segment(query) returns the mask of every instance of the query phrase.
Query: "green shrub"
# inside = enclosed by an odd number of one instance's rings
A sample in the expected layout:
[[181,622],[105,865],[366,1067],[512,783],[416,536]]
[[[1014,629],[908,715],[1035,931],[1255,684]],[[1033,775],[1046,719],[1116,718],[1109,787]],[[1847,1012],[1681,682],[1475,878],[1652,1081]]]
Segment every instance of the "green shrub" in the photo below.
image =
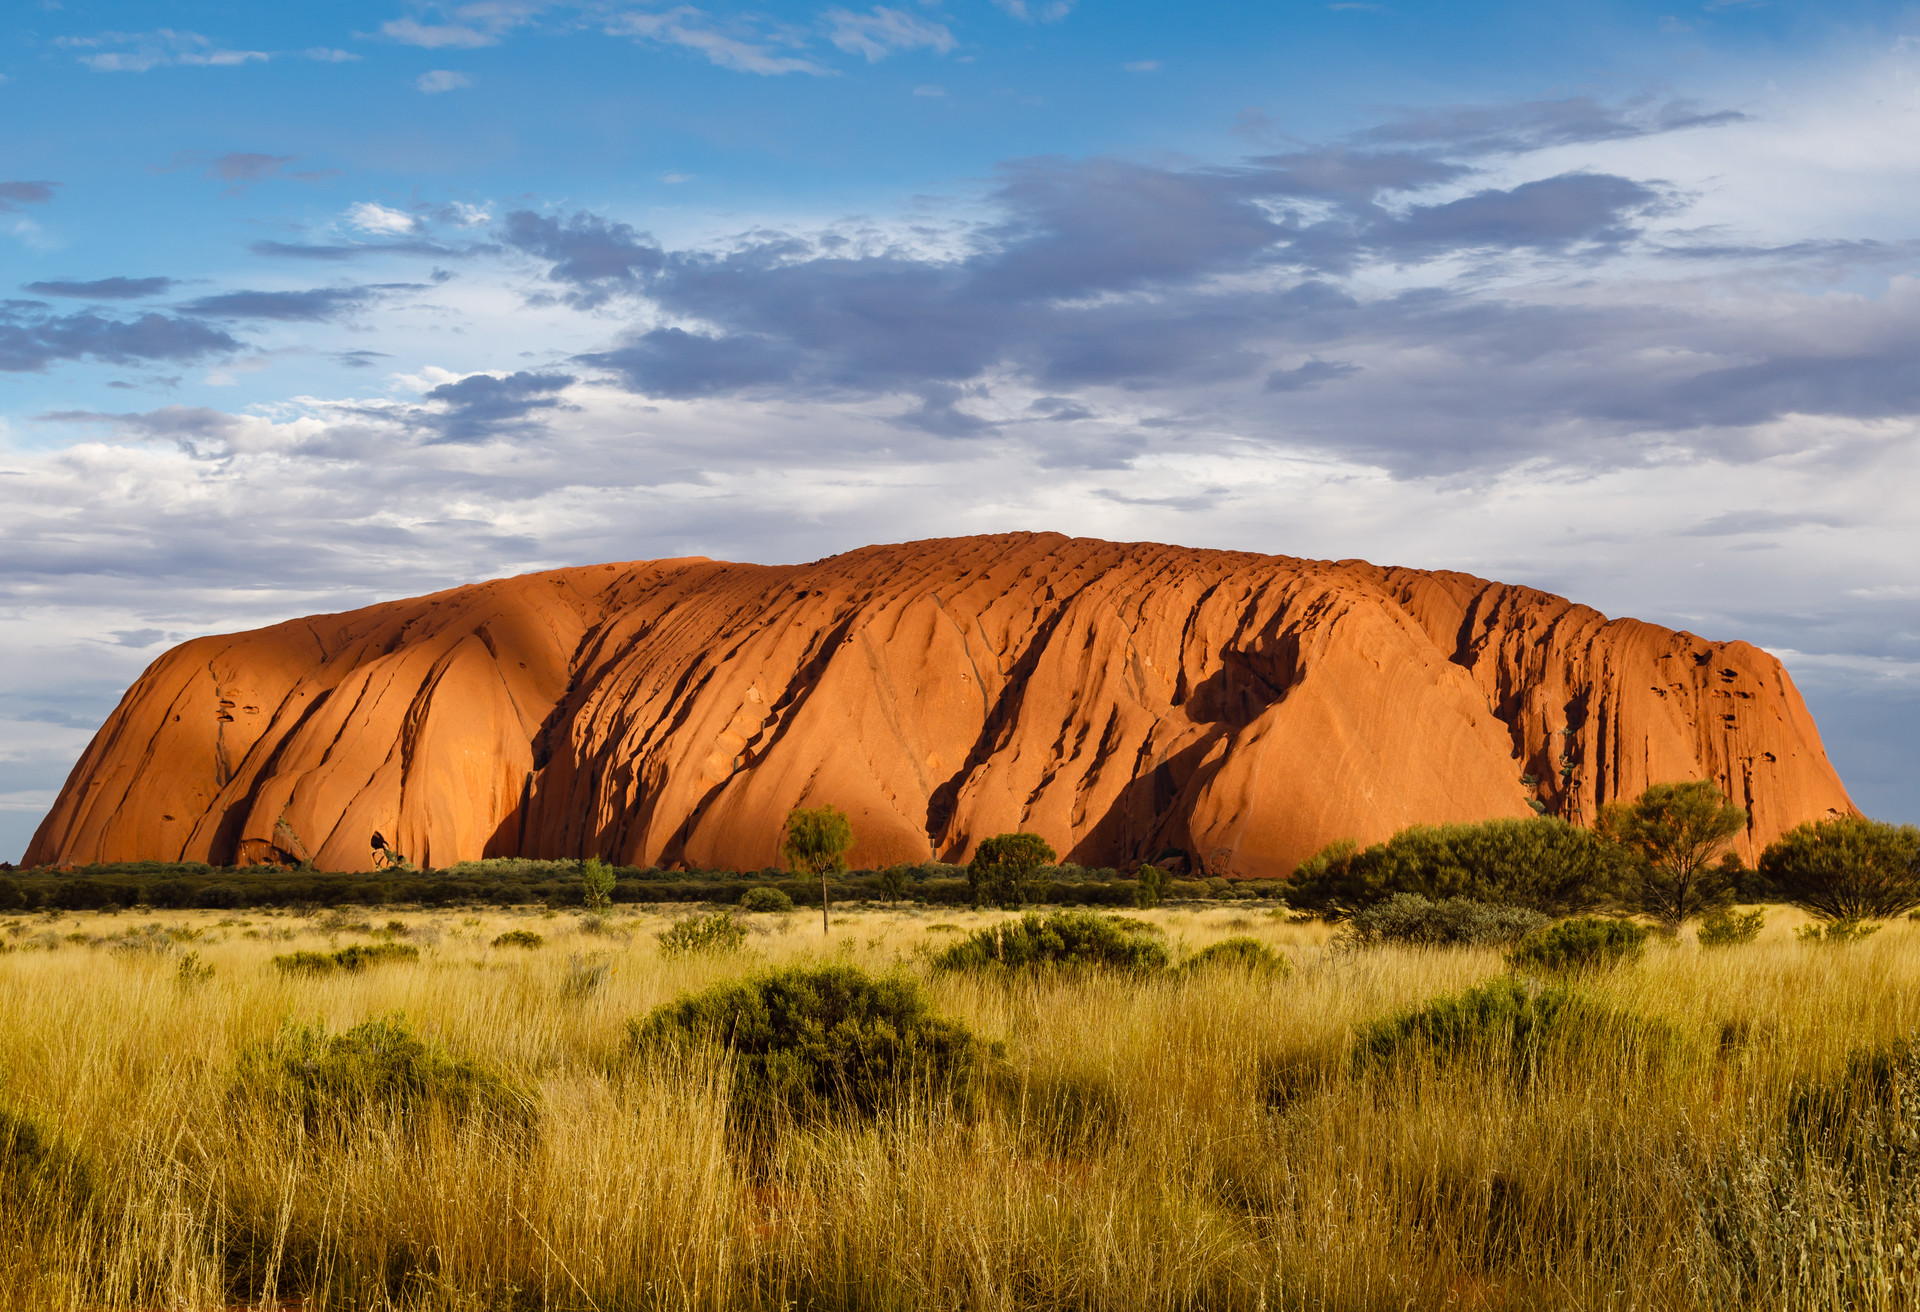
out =
[[1137,873],[1133,904],[1140,909],[1149,909],[1159,906],[1167,894],[1171,881],[1169,875],[1157,865],[1149,863],[1141,865]]
[[1274,951],[1263,942],[1250,936],[1236,936],[1224,939],[1209,946],[1184,962],[1180,969],[1189,975],[1216,969],[1232,969],[1254,974],[1284,977],[1292,973],[1292,963],[1287,957]]
[[419,949],[411,944],[382,943],[370,945],[354,945],[329,953],[307,950],[273,957],[273,965],[284,974],[328,975],[336,972],[359,973],[373,965],[398,960],[413,960],[419,958]]
[[536,949],[542,946],[545,940],[541,934],[527,929],[516,929],[502,932],[491,941],[494,948],[513,947]]
[[591,911],[602,911],[611,906],[616,884],[616,877],[613,868],[596,856],[585,859],[580,865],[580,881],[583,905]]
[[1860,817],[1838,817],[1800,825],[1769,846],[1760,858],[1759,871],[1780,897],[1826,920],[1887,919],[1920,905],[1920,829],[1912,825],[1897,826]]
[[1748,944],[1756,940],[1764,926],[1765,914],[1761,909],[1743,914],[1730,908],[1724,908],[1704,917],[1697,933],[1699,945],[1705,949]]
[[719,954],[735,952],[743,946],[747,933],[746,927],[737,922],[730,911],[719,911],[705,915],[684,919],[656,935],[662,956]]
[[1794,932],[1798,941],[1808,944],[1843,947],[1859,942],[1877,932],[1881,926],[1866,923],[1854,918],[1844,918],[1822,924],[1818,923],[1801,926]]
[[753,913],[772,912],[790,912],[795,908],[792,898],[781,889],[769,886],[758,886],[747,890],[739,899],[739,906],[744,911]]
[[1360,1028],[1352,1056],[1356,1070],[1390,1065],[1414,1056],[1438,1062],[1493,1059],[1503,1054],[1530,1068],[1549,1053],[1594,1054],[1607,1047],[1630,1047],[1652,1057],[1673,1041],[1672,1032],[1662,1024],[1607,1009],[1564,984],[1533,991],[1513,976],[1503,976],[1455,994],[1444,994]]
[[1055,850],[1039,835],[1027,831],[997,835],[983,840],[977,848],[968,867],[968,876],[976,905],[1020,906],[1036,900],[1037,889],[1036,871],[1056,860]]
[[1567,920],[1536,931],[1523,938],[1506,957],[1509,969],[1566,972],[1606,969],[1639,959],[1643,952],[1649,930],[1623,918],[1583,917]]
[[1331,913],[1351,912],[1399,893],[1415,893],[1436,902],[1460,896],[1492,904],[1520,906],[1551,914],[1583,910],[1606,901],[1623,877],[1627,857],[1619,848],[1586,829],[1555,818],[1501,819],[1479,823],[1411,827],[1361,852],[1349,839],[1333,843],[1301,864],[1286,888],[1286,899],[1292,907]]
[[935,968],[948,970],[993,969],[1013,970],[1052,967],[1094,967],[1146,972],[1163,970],[1168,965],[1168,952],[1155,938],[1151,928],[1122,918],[1077,911],[1065,911],[1046,914],[1030,912],[1017,919],[976,931],[934,957]]
[[760,1123],[777,1110],[809,1118],[838,1113],[870,1115],[912,1091],[966,1092],[997,1057],[997,1049],[976,1039],[963,1024],[934,1015],[921,984],[902,972],[876,978],[847,963],[788,968],[727,981],[655,1008],[647,1017],[629,1020],[628,1051],[643,1057],[671,1047],[706,1046],[724,1054],[731,1067],[731,1109],[745,1123]]
[[490,1114],[524,1121],[533,1107],[527,1095],[479,1062],[450,1054],[443,1047],[416,1035],[399,1012],[368,1020],[336,1035],[323,1023],[286,1026],[274,1041],[242,1049],[229,1093],[234,1104],[259,1106],[276,1115],[299,1120],[309,1132],[344,1131],[371,1114],[388,1113],[404,1117],[427,1106],[439,1106],[457,1115]]
[[1353,914],[1346,928],[1346,940],[1359,945],[1400,944],[1415,946],[1473,946],[1510,944],[1549,924],[1549,917],[1530,908],[1491,904],[1457,896],[1437,903],[1415,893],[1399,893]]

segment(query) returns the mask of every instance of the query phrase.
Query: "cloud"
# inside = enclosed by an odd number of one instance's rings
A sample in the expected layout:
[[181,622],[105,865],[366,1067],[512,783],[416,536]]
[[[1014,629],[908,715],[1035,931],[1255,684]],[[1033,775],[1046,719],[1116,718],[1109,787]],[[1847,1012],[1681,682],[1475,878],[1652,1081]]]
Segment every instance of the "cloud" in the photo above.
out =
[[331,320],[366,305],[382,292],[399,288],[400,284],[286,291],[241,290],[200,298],[180,307],[184,313],[207,318],[252,319],[291,322],[319,322]]
[[627,12],[617,15],[607,24],[607,32],[695,51],[719,68],[770,76],[796,72],[825,77],[834,71],[807,58],[777,52],[779,44],[798,45],[797,39],[786,33],[765,34],[736,20],[733,30],[725,31],[705,12],[687,4],[660,13]]
[[272,52],[223,48],[199,33],[165,28],[136,33],[109,31],[90,36],[56,38],[55,46],[92,52],[78,56],[81,63],[96,72],[145,72],[160,66],[232,67],[271,60]]
[[1361,372],[1358,367],[1348,363],[1314,359],[1290,369],[1276,370],[1268,375],[1264,387],[1265,392],[1292,392],[1312,389],[1327,382]]
[[467,252],[428,240],[327,243],[292,243],[264,240],[250,244],[249,250],[256,255],[269,258],[288,258],[304,261],[341,262],[370,255],[392,254],[455,257]]
[[1028,0],[992,0],[996,6],[1019,21],[1051,23],[1061,21],[1071,12],[1074,0],[1047,0],[1043,3],[1029,4]]
[[1618,247],[1639,231],[1631,220],[1669,203],[1665,190],[1615,175],[1574,173],[1533,181],[1508,189],[1490,189],[1438,205],[1413,207],[1399,220],[1379,224],[1360,238],[1369,248],[1405,256],[1417,252],[1483,249],[1563,251],[1577,244]]
[[506,215],[505,242],[511,247],[551,262],[546,277],[574,288],[565,298],[578,308],[593,308],[618,293],[639,291],[645,276],[661,269],[664,257],[659,246],[626,224],[581,212],[565,218],[546,216],[523,210]]
[[16,212],[21,204],[45,204],[53,200],[53,188],[62,184],[48,181],[0,181],[0,213]]
[[1161,71],[1161,61],[1149,59],[1128,62],[1121,65],[1123,71],[1135,73],[1151,73]]
[[133,278],[117,276],[90,281],[66,280],[39,281],[23,285],[24,289],[37,295],[94,300],[115,300],[136,299],[162,294],[176,284],[176,280],[165,277],[151,277]]
[[876,5],[869,13],[862,14],[839,8],[828,9],[822,16],[829,29],[829,39],[839,49],[864,56],[868,62],[876,62],[898,51],[924,48],[943,54],[952,50],[957,42],[945,25],[916,17],[904,11]]
[[359,202],[348,208],[345,218],[350,225],[362,231],[382,235],[399,235],[417,232],[421,226],[416,216],[372,202]]
[[571,408],[557,394],[578,380],[570,374],[539,374],[522,371],[503,377],[481,373],[433,388],[424,395],[429,407],[414,421],[436,432],[438,442],[478,442],[505,435],[525,434],[536,429],[535,413]]
[[1456,154],[1480,155],[1534,151],[1554,146],[1621,140],[1699,128],[1718,127],[1747,121],[1747,115],[1728,109],[1710,110],[1692,101],[1643,98],[1611,107],[1589,96],[1489,105],[1457,105],[1418,110],[1358,133],[1352,139],[1362,146],[1413,146]]
[[458,24],[424,25],[412,19],[403,18],[384,23],[379,30],[381,35],[400,43],[428,49],[471,49],[498,44],[498,36]]
[[415,82],[417,89],[425,94],[439,94],[458,89],[468,88],[473,85],[472,77],[464,73],[448,70],[432,70],[420,75]]
[[91,359],[121,366],[156,361],[189,362],[237,350],[240,344],[224,332],[193,320],[152,313],[130,320],[113,319],[91,312],[60,316],[48,315],[40,302],[0,302],[0,372],[37,372],[58,361]]

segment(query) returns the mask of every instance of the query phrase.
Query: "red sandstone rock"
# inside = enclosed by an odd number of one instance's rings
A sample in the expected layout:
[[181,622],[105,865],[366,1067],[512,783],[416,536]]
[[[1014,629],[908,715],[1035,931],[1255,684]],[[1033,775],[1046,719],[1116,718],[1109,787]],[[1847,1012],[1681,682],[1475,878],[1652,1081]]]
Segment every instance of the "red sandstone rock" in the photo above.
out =
[[1854,810],[1784,669],[1765,651],[1605,616],[1549,594],[1449,573],[1019,534],[872,547],[807,565],[771,567],[686,559],[554,570],[183,645],[157,660],[127,694],[81,759],[26,855],[30,863],[179,859],[246,863],[311,858],[323,869],[368,869],[376,828],[412,859],[438,866],[485,855],[602,856],[620,863],[756,868],[772,864],[788,808],[832,802],[853,817],[856,865],[965,857],[982,837],[1028,828],[1083,865],[1114,865],[1179,848],[1212,874],[1279,877],[1331,839],[1381,840],[1407,824],[1530,815],[1529,798],[1577,821],[1655,781],[1711,778],[1750,812],[1746,858],[1797,822]]

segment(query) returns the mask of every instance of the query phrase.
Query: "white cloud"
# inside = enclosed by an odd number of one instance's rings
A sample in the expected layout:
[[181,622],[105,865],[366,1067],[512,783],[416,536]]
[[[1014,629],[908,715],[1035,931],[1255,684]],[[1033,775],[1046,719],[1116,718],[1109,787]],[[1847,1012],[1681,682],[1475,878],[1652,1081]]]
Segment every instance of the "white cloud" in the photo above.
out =
[[346,50],[323,47],[313,47],[302,52],[304,57],[317,62],[330,63],[353,62],[361,60],[362,56]]
[[876,62],[897,51],[926,48],[942,54],[952,50],[956,43],[952,33],[943,25],[919,18],[900,10],[876,6],[865,15],[838,8],[827,10],[822,18],[829,26],[829,39],[839,49],[864,56],[868,62]]
[[1059,22],[1072,11],[1073,0],[1049,0],[1045,3],[1030,5],[1027,0],[993,0],[994,4],[1014,18],[1024,22]]
[[189,31],[163,28],[141,33],[110,31],[87,37],[56,38],[55,46],[94,52],[78,56],[82,64],[96,72],[145,72],[164,65],[215,67],[230,67],[271,60],[272,52],[220,48],[203,35]]
[[398,19],[382,24],[380,34],[394,41],[427,49],[471,49],[497,44],[499,37],[460,24],[424,25],[412,19]]
[[468,74],[450,70],[432,70],[420,75],[414,83],[421,92],[428,94],[438,94],[473,86],[472,78]]
[[356,229],[366,232],[384,235],[399,235],[418,231],[419,224],[414,216],[373,202],[359,202],[350,207],[346,213],[347,222]]
[[[790,73],[804,73],[819,76],[830,75],[833,71],[807,58],[777,53],[775,40],[763,34],[744,36],[721,31],[707,14],[693,6],[683,5],[661,13],[628,13],[615,16],[606,29],[612,34],[630,36],[696,51],[717,67],[769,76]],[[790,46],[800,44],[789,33],[774,33],[774,37]]]
[[1162,66],[1159,60],[1140,60],[1125,63],[1120,66],[1125,71],[1136,73],[1150,73],[1159,71]]

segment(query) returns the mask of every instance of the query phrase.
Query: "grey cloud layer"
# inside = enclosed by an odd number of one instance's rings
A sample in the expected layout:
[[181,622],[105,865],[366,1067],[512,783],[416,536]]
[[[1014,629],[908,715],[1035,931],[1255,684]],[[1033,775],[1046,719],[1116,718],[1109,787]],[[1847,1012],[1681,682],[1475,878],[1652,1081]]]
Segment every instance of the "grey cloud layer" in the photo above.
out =
[[150,312],[132,320],[117,320],[89,311],[68,315],[49,314],[44,303],[28,301],[0,302],[0,372],[35,372],[57,361],[91,359],[118,365],[155,361],[185,363],[237,350],[240,344],[224,331],[190,319]]

